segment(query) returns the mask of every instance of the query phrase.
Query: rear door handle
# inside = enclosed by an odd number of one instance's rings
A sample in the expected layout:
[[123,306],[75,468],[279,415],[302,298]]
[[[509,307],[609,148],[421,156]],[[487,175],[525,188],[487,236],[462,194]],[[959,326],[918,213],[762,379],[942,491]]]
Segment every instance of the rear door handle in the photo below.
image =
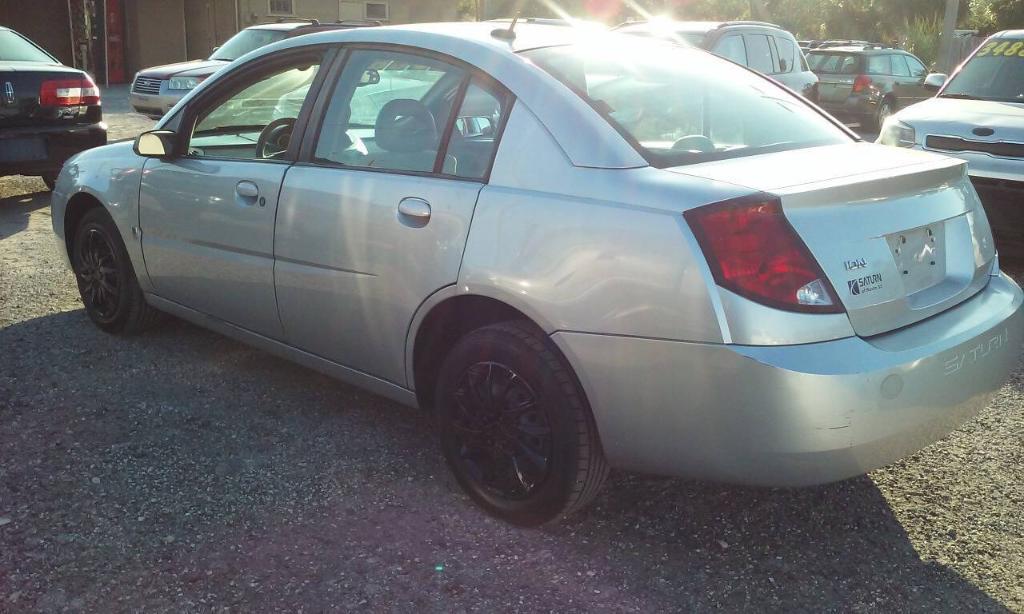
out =
[[407,221],[419,226],[425,225],[429,220],[431,215],[431,206],[427,201],[421,198],[413,197],[408,197],[401,200],[398,207],[399,217]]
[[259,195],[259,188],[253,181],[243,180],[236,185],[236,193],[240,196],[247,199],[256,199]]

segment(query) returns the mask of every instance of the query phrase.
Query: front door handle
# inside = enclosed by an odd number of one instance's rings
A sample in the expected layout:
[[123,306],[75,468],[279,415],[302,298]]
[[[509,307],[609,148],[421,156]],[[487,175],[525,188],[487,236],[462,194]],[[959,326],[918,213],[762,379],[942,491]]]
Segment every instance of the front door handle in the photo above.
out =
[[249,199],[256,199],[259,195],[259,188],[253,181],[243,180],[236,185],[236,193],[241,197]]
[[429,221],[431,214],[431,206],[427,201],[421,198],[413,197],[408,197],[401,200],[398,207],[399,217],[404,221],[416,226],[423,226]]

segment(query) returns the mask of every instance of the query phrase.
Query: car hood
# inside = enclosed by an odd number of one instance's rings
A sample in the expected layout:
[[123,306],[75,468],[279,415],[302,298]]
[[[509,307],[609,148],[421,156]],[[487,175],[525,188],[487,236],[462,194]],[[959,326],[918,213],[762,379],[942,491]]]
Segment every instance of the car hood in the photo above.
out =
[[[918,135],[919,143],[926,135],[938,135],[959,137],[970,140],[1001,141],[1024,142],[1024,103],[1000,102],[976,100],[963,100],[944,98],[933,98],[911,106],[898,112],[896,119],[914,128]],[[975,135],[973,131],[978,128],[988,128],[993,130],[993,134],[986,136]]]
[[139,76],[161,79],[167,79],[173,76],[209,76],[230,62],[219,60],[195,60],[193,61],[183,62],[148,68],[139,72]]

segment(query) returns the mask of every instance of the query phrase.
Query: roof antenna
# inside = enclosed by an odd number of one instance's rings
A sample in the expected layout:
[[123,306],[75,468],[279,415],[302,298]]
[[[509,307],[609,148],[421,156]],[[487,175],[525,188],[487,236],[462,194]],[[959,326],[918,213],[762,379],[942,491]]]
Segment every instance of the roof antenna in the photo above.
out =
[[517,11],[508,29],[507,30],[499,28],[491,31],[491,36],[502,40],[513,41],[516,37],[514,29],[517,24],[521,11]]

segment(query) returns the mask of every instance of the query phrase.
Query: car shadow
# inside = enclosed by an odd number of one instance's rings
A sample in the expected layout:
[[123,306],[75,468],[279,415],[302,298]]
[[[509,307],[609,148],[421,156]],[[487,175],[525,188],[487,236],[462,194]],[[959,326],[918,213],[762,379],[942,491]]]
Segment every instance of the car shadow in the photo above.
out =
[[[23,528],[15,521],[0,534],[0,568],[19,560],[22,577],[36,576],[82,600],[87,608],[117,603],[142,608],[168,608],[168,594],[185,601],[219,595],[238,608],[331,609],[339,596],[367,608],[462,610],[499,599],[511,609],[670,611],[723,610],[819,611],[892,609],[902,611],[1007,610],[951,567],[922,559],[883,494],[868,476],[807,489],[761,489],[614,473],[594,506],[556,525],[536,530],[517,529],[486,517],[447,478],[430,421],[421,414],[176,319],[138,337],[120,338],[99,333],[78,309],[0,328],[0,408],[8,407],[8,418],[0,421],[0,445],[19,461],[0,474],[0,499],[33,513],[54,509],[65,524],[74,527],[76,510],[89,510],[91,533],[48,535],[49,527]],[[22,553],[21,538],[60,542],[58,553]],[[514,606],[509,595],[541,600]],[[162,593],[153,569],[167,573]],[[88,578],[72,569],[102,569]]]
[[28,227],[30,214],[35,211],[49,206],[51,193],[47,190],[33,193],[25,193],[0,199],[0,241],[24,230]]

